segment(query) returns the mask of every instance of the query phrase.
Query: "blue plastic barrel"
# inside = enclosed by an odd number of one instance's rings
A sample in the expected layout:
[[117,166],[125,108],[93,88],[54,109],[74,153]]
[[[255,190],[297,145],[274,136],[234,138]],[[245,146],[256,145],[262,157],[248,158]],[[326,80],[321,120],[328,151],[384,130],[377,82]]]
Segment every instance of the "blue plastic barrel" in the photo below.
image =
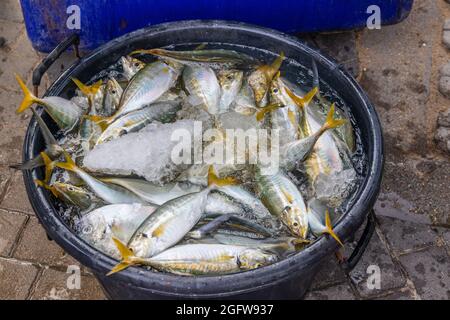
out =
[[404,19],[411,10],[413,0],[252,0],[64,0],[21,0],[28,35],[35,49],[44,52],[49,52],[68,35],[74,32],[79,32],[81,37],[80,49],[91,50],[106,42],[123,34],[147,26],[170,21],[198,19],[215,19],[241,21],[271,28],[290,33],[342,30],[365,27],[369,18],[376,13],[373,6],[378,6],[381,24],[394,24]]

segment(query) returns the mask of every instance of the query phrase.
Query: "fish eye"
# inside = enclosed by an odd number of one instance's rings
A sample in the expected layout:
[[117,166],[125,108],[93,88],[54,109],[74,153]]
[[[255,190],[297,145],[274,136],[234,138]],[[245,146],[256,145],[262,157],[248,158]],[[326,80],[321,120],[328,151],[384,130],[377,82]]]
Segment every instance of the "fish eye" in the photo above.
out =
[[73,192],[74,190],[74,188],[72,187],[68,187],[68,190]]
[[138,61],[137,63],[136,61],[134,65],[136,66],[134,67],[136,67],[140,66],[139,65]]
[[274,88],[273,91],[274,93],[278,93],[278,89],[276,88]]
[[116,94],[116,90],[112,90],[112,94]]
[[293,225],[294,227],[298,227],[299,226],[298,222],[294,222]]
[[148,238],[148,235],[146,233],[142,233],[142,237],[147,238]]

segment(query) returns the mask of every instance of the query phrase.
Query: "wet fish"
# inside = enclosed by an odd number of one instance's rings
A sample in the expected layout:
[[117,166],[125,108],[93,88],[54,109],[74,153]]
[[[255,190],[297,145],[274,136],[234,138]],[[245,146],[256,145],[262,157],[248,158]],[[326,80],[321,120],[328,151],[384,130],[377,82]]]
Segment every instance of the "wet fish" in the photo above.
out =
[[208,187],[200,191],[187,194],[171,200],[162,205],[147,219],[142,224],[135,232],[127,244],[133,251],[137,257],[146,258],[156,255],[179,241],[195,226],[202,216],[204,212],[209,192],[218,186],[222,186],[234,182],[229,179],[218,179],[211,168]]
[[[179,101],[174,101],[170,102],[165,102],[155,103],[147,107],[130,112],[119,118],[110,124],[100,135],[94,144],[100,144],[110,140],[115,139],[125,134],[132,132],[136,132],[148,124],[154,121],[158,121],[164,123],[170,122],[174,120],[176,116],[176,112],[181,109]],[[91,118],[96,119],[96,116]]]
[[325,122],[318,131],[307,137],[286,144],[281,147],[280,154],[280,166],[288,170],[294,169],[297,164],[304,161],[308,157],[312,151],[318,139],[328,130],[333,129],[346,123],[346,121],[342,119],[338,120],[334,118],[335,110],[334,103],[330,109]]
[[106,178],[101,178],[100,180],[107,183],[111,183],[122,187],[134,193],[149,203],[157,205],[161,205],[176,198],[189,194],[200,191],[203,187],[193,184],[180,182],[163,184],[163,186],[154,184],[142,179],[127,178],[111,177]]
[[266,95],[268,91],[273,78],[278,72],[284,59],[284,53],[281,52],[271,65],[264,65],[260,66],[254,71],[250,74],[248,78],[248,82],[253,91],[256,103],[258,107],[263,107],[262,102]]
[[127,242],[139,225],[155,211],[157,207],[139,204],[113,204],[98,208],[82,216],[76,227],[79,231],[80,237],[101,251],[115,258],[120,258],[120,254],[111,237],[115,237],[123,242]]
[[328,208],[317,200],[313,199],[308,202],[308,221],[311,232],[316,236],[320,236],[324,234],[328,234],[338,242],[342,246],[344,245],[339,238],[334,232]]
[[123,77],[129,81],[133,78],[136,73],[145,67],[145,63],[133,57],[129,56],[124,56],[120,58],[120,62],[122,66],[123,71],[122,73]]
[[254,94],[252,89],[248,82],[248,78],[244,78],[242,86],[235,99],[235,102],[232,107],[235,112],[248,116],[253,115],[258,112],[258,108],[256,104]]
[[294,183],[284,174],[282,172],[272,175],[265,175],[260,172],[260,170],[256,170],[255,177],[256,188],[261,200],[272,214],[279,217],[284,224],[286,225],[293,235],[305,239],[308,233],[308,221],[306,204],[301,194]]
[[250,68],[256,65],[257,61],[253,58],[243,53],[231,50],[221,49],[207,49],[187,51],[180,51],[160,49],[145,49],[141,50],[136,50],[130,54],[151,54],[166,59],[190,66],[197,66],[212,67],[216,69],[229,68]]
[[221,93],[221,89],[215,73],[211,68],[196,66],[188,66],[184,68],[182,77],[185,88],[189,94],[188,101],[194,106],[201,106],[212,115],[218,114],[220,111],[219,101]]
[[217,76],[221,89],[221,93],[219,103],[219,113],[224,113],[229,111],[230,107],[234,102],[241,88],[243,79],[243,71],[239,70],[235,70],[231,69],[232,70],[223,70],[219,72]]
[[22,79],[16,74],[16,78],[25,96],[18,109],[17,108],[17,113],[21,113],[35,103],[43,106],[46,111],[56,123],[58,127],[66,131],[71,131],[79,122],[84,112],[79,106],[69,100],[55,96],[40,98],[35,97],[28,89]]
[[103,112],[106,116],[110,116],[114,114],[117,110],[119,106],[121,96],[122,96],[123,92],[122,88],[115,78],[109,78],[105,84],[103,100],[102,102],[103,108]]
[[66,162],[57,162],[54,166],[76,173],[94,192],[97,196],[107,203],[111,204],[124,203],[146,203],[141,198],[125,189],[114,185],[107,184],[93,177],[80,168],[76,165],[68,154],[64,153]]
[[244,270],[249,270],[275,263],[278,259],[276,255],[264,252],[262,250],[249,248],[242,246],[236,246],[217,244],[190,244],[177,246],[169,249],[151,258],[144,259],[136,257],[133,252],[117,239],[114,240],[122,256],[122,261],[107,274],[110,275],[120,271],[131,265],[146,265],[154,267],[156,269],[181,275],[207,275],[224,274],[238,272]]

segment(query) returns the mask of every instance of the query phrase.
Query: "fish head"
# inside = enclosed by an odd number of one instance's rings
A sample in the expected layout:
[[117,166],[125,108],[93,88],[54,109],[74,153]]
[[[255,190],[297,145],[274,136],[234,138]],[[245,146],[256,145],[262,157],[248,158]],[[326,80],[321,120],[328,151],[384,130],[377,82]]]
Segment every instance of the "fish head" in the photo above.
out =
[[221,87],[226,90],[230,90],[233,85],[242,83],[243,75],[243,71],[234,69],[226,69],[218,73],[217,77]]
[[155,238],[152,237],[143,232],[139,232],[139,233],[135,235],[129,246],[129,247],[133,252],[135,256],[144,258],[149,257],[150,257],[156,253],[154,253],[155,245]]
[[247,249],[239,254],[238,258],[238,262],[241,269],[245,270],[249,270],[254,269],[265,266],[275,263],[278,259],[275,254],[268,253],[258,249]]
[[130,78],[131,77],[139,71],[144,68],[145,64],[145,63],[137,59],[130,56],[125,56],[127,57],[122,57],[121,61],[124,73],[125,74]]
[[117,108],[119,104],[121,96],[122,96],[123,90],[119,83],[118,83],[116,79],[112,78],[109,78],[106,84],[105,93],[105,103],[108,103],[113,105],[113,109]]
[[298,207],[294,203],[284,208],[281,214],[283,216],[282,220],[290,230],[292,234],[303,239],[305,239],[307,235],[308,229],[308,224],[306,219],[303,218],[307,215]]
[[62,195],[68,200],[73,203],[83,208],[89,207],[93,200],[91,195],[88,191],[84,189],[70,184],[55,182],[53,185],[57,192]]

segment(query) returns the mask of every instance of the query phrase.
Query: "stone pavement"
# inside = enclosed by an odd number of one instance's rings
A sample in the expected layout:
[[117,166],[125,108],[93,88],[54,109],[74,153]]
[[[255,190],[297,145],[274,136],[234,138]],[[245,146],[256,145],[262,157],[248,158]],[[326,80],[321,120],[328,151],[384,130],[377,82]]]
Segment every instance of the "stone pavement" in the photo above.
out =
[[[442,32],[445,18],[450,18],[450,5],[443,0],[416,0],[411,16],[399,25],[383,27],[379,30],[367,30],[327,35],[302,35],[304,39],[337,59],[355,75],[375,104],[383,125],[386,142],[386,168],[381,194],[375,208],[377,216],[376,232],[366,252],[357,267],[348,275],[343,271],[334,257],[325,262],[306,298],[311,299],[450,299],[450,201],[450,164],[448,156],[437,149],[433,140],[438,113],[449,108],[450,101],[439,93],[439,69],[450,60],[449,51],[442,44]],[[48,240],[43,229],[39,224],[28,201],[20,173],[9,169],[9,165],[20,161],[23,136],[29,120],[29,113],[17,117],[15,110],[22,97],[13,74],[18,73],[30,83],[32,69],[42,59],[31,47],[26,35],[20,8],[16,0],[1,0],[0,5],[0,36],[6,39],[0,50],[0,299],[104,299],[103,292],[90,272],[81,267],[81,289],[71,289],[68,267],[79,264],[53,242]],[[67,58],[58,63],[44,80],[39,92],[43,92],[52,78],[68,65]],[[345,250],[346,255],[353,249],[354,243],[347,243]],[[380,283],[372,272],[380,271]]]

